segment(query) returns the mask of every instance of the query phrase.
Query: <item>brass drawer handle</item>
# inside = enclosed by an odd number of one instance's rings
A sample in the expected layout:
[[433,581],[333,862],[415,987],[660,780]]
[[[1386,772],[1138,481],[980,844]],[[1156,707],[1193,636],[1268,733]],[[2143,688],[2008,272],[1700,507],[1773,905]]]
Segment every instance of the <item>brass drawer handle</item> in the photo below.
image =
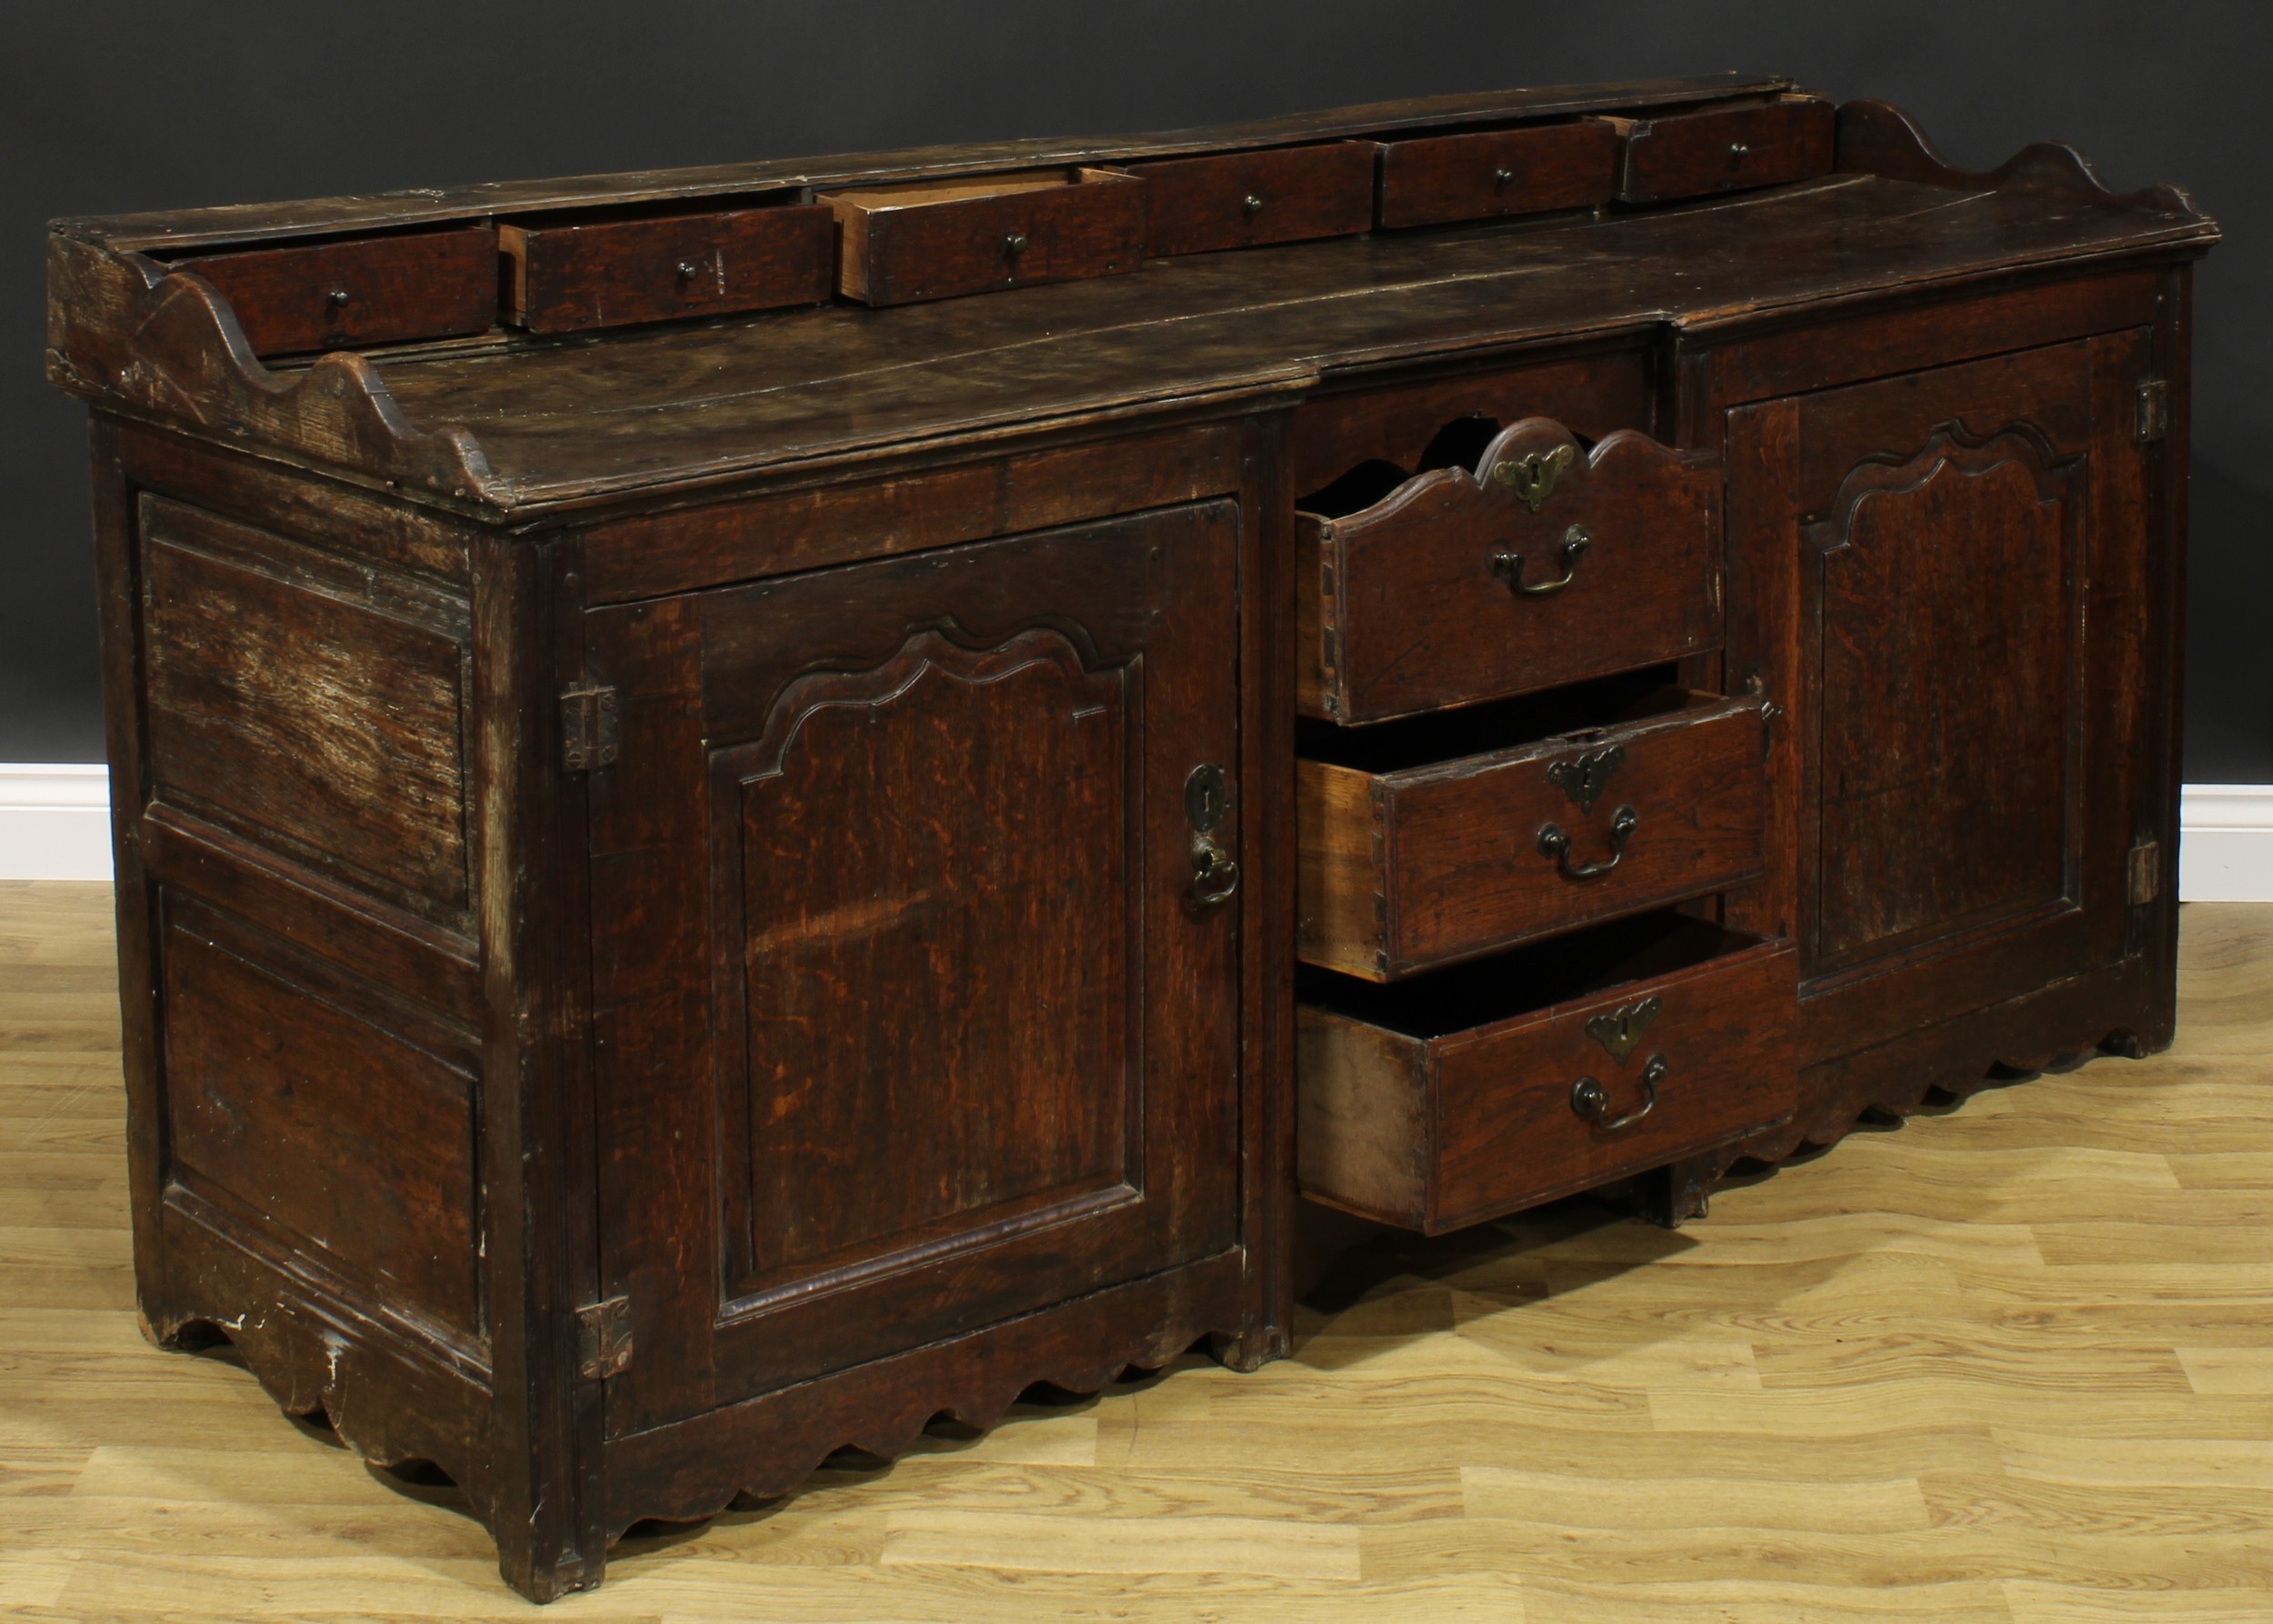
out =
[[1653,1055],[1647,1063],[1639,1080],[1642,1102],[1638,1108],[1615,1118],[1610,1118],[1607,1092],[1592,1076],[1582,1077],[1574,1084],[1570,1098],[1573,1112],[1607,1134],[1618,1132],[1636,1125],[1649,1115],[1657,1101],[1657,1088],[1670,1069],[1663,1052]]
[[1565,531],[1558,549],[1563,574],[1557,579],[1527,584],[1522,579],[1526,557],[1521,552],[1505,549],[1494,553],[1491,563],[1492,573],[1503,579],[1513,592],[1524,596],[1542,596],[1557,593],[1571,585],[1577,565],[1593,545],[1590,534],[1581,526],[1574,524]]
[[1559,873],[1567,880],[1585,881],[1605,877],[1617,867],[1626,854],[1627,842],[1638,823],[1638,815],[1631,806],[1622,805],[1615,809],[1609,831],[1613,854],[1607,861],[1575,865],[1570,861],[1571,837],[1552,821],[1540,827],[1536,845],[1541,855],[1555,861]]

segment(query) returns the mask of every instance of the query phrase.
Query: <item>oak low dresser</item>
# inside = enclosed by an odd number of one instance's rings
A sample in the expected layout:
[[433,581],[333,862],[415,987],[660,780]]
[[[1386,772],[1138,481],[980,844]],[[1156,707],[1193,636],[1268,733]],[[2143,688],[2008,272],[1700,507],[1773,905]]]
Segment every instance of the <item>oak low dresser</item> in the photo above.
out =
[[50,376],[92,407],[137,1285],[148,1334],[166,1347],[227,1338],[275,1397],[380,1463],[431,1462],[463,1485],[515,1587],[539,1600],[593,1585],[626,1526],[787,1492],[839,1446],[895,1456],[941,1414],[985,1427],[1035,1382],[1086,1392],[1204,1339],[1241,1369],[1287,1351],[1292,1299],[1342,1223],[1437,1233],[1605,1186],[1677,1223],[1739,1157],[1770,1161],[1986,1078],[2170,1040],[2190,267],[2218,230],[2173,187],[2115,195],[2066,147],[1961,174],[1896,109],[1735,75],[1438,98],[1118,141],[1051,141],[58,222],[51,236]]

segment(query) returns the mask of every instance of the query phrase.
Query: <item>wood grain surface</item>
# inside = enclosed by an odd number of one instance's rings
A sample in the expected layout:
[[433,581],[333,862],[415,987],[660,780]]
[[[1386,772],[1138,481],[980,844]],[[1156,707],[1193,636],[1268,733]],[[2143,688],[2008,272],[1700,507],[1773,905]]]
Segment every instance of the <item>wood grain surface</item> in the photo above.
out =
[[[1030,1401],[983,1439],[938,1435],[887,1471],[841,1458],[798,1495],[688,1529],[646,1529],[618,1549],[606,1589],[558,1604],[575,1619],[1381,1619],[1566,1620],[2235,1620],[2273,1616],[2266,1491],[2273,1483],[2273,908],[2197,906],[2184,911],[2179,1044],[2146,1063],[2105,1059],[1847,1141],[1831,1155],[1719,1191],[1710,1218],[1669,1234],[1579,1202],[1436,1241],[1379,1242],[1347,1257],[1301,1312],[1296,1357],[1245,1377],[1196,1357],[1086,1401]],[[492,1547],[448,1487],[395,1484],[285,1420],[241,1367],[155,1353],[136,1336],[126,1228],[110,891],[102,886],[0,885],[0,1611],[26,1619],[508,1619],[535,1613],[496,1585]]]

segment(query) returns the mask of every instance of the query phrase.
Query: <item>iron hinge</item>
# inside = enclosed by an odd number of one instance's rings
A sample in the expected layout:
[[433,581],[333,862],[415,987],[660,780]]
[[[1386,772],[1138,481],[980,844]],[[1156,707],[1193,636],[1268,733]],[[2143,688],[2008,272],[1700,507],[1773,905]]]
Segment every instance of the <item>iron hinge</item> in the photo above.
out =
[[579,1375],[589,1379],[603,1379],[624,1371],[632,1361],[633,1347],[629,1297],[619,1295],[576,1309]]
[[2133,847],[2128,855],[2128,895],[2130,905],[2138,906],[2154,902],[2159,897],[2161,887],[2160,846],[2158,841],[2149,841]]
[[569,772],[586,772],[613,764],[617,759],[619,740],[616,692],[613,687],[589,685],[568,689],[560,696],[563,765]]
[[2148,378],[2137,385],[2135,434],[2137,441],[2143,445],[2157,443],[2166,438],[2169,431],[2169,404],[2168,383],[2162,378]]

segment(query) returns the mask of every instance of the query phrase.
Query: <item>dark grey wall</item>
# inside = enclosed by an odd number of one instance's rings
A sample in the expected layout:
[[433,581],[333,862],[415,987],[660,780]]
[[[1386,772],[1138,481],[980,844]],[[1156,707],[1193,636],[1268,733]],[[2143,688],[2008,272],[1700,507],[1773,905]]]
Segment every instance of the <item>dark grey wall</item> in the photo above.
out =
[[2273,206],[2268,206],[2273,9],[2248,0],[2141,9],[2133,0],[1852,0],[1636,1],[1597,8],[1522,0],[1126,0],[1110,8],[1014,0],[982,5],[892,0],[855,6],[686,0],[661,8],[581,0],[407,0],[361,7],[214,0],[195,5],[15,0],[0,34],[0,761],[100,759],[81,411],[41,380],[42,222],[48,216],[1039,134],[1106,133],[1257,116],[1317,105],[1437,92],[1733,68],[1788,74],[1837,96],[1878,95],[1909,106],[1955,162],[1987,167],[2038,136],[2074,141],[2118,186],[2181,180],[2228,230],[2198,280],[2188,777],[2194,781],[2273,781]]

